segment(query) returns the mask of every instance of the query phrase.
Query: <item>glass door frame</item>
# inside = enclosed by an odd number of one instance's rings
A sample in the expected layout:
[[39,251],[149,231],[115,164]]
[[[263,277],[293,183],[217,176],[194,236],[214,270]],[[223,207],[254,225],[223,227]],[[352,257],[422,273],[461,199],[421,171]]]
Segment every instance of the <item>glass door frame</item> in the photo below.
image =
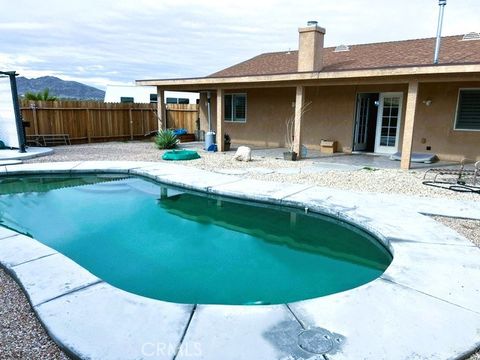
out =
[[[392,154],[398,151],[399,145],[401,125],[402,116],[403,116],[402,110],[403,106],[403,92],[384,92],[380,94],[379,101],[379,105],[377,119],[377,126],[375,140],[375,153]],[[381,145],[381,135],[382,125],[384,106],[384,101],[386,97],[399,97],[399,106],[397,118],[396,134],[395,139],[395,146],[387,146]]]
[[[371,93],[357,93],[356,98],[356,110],[354,132],[354,136],[353,151],[365,151],[367,147],[368,131],[368,127],[370,112],[370,97]],[[363,138],[363,142],[358,142],[362,136]],[[367,107],[363,107],[364,104]]]

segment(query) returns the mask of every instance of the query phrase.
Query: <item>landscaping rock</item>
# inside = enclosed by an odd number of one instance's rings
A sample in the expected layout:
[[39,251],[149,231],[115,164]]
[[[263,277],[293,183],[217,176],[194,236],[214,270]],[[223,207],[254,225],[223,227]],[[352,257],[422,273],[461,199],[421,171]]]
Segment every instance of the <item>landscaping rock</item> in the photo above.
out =
[[244,146],[240,146],[237,150],[233,158],[234,159],[238,161],[247,161],[245,162],[251,161],[251,148]]

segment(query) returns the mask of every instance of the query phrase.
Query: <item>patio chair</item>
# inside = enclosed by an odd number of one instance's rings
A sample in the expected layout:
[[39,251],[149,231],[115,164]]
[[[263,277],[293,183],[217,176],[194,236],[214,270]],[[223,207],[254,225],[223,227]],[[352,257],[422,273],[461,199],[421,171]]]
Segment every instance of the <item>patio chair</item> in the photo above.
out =
[[480,161],[475,162],[473,170],[464,168],[467,164],[473,162],[465,159],[461,161],[460,169],[440,168],[433,168],[426,171],[423,178],[423,183],[424,185],[442,188],[460,192],[471,192],[480,194]]

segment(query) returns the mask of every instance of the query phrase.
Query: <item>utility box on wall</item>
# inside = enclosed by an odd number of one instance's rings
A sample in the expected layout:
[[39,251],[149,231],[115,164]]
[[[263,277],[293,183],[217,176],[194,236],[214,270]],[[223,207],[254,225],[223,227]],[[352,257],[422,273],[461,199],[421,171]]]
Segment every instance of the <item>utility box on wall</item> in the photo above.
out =
[[337,142],[333,140],[321,140],[320,148],[321,152],[321,153],[332,154],[336,152],[337,150]]

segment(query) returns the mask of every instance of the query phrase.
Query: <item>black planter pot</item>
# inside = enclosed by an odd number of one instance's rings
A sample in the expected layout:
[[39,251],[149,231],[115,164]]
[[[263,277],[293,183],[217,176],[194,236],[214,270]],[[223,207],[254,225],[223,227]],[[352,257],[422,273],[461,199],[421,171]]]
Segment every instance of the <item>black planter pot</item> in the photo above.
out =
[[295,152],[284,152],[283,154],[284,160],[295,161],[297,160],[297,153]]
[[230,151],[230,147],[231,143],[224,143],[224,151]]

